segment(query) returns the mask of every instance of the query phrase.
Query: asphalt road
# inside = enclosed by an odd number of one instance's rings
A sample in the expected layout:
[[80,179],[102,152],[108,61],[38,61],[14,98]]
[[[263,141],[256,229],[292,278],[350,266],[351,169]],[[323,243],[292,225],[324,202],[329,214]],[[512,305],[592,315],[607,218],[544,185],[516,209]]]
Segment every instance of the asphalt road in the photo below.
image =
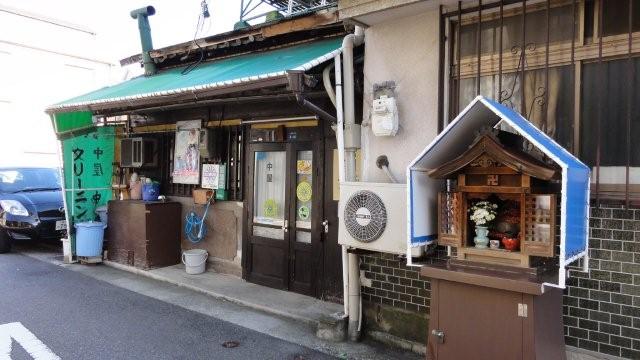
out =
[[[18,254],[0,254],[0,353],[3,345],[2,324],[18,322],[22,324],[52,351],[62,359],[296,359],[331,359],[325,354],[260,333],[132,292],[60,267]],[[31,359],[26,350],[13,341],[11,359]],[[229,341],[236,341],[239,345],[233,348],[225,348],[222,344]]]

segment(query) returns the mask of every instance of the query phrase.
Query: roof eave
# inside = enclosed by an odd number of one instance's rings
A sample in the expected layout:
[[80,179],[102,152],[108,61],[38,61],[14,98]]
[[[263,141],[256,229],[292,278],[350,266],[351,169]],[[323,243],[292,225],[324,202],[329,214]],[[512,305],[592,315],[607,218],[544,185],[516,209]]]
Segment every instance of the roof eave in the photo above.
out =
[[118,111],[148,107],[191,102],[196,103],[201,100],[231,93],[253,90],[268,87],[272,87],[286,85],[288,82],[286,74],[280,74],[268,78],[251,80],[239,82],[229,82],[229,84],[223,84],[216,86],[206,86],[198,88],[190,88],[168,92],[165,94],[160,94],[152,93],[121,98],[85,102],[80,103],[49,106],[45,111],[51,115],[59,113],[81,111],[101,112]]

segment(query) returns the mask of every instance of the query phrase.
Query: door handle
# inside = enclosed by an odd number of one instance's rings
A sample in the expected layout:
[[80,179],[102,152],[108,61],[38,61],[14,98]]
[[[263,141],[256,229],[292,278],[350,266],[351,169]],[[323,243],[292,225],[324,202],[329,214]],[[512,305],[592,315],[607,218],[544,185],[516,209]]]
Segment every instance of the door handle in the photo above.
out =
[[444,331],[436,329],[435,329],[430,333],[435,337],[436,337],[439,344],[443,344],[444,342],[444,335],[445,337]]
[[284,223],[282,229],[286,234],[288,232],[289,224],[288,220],[284,220]]
[[329,221],[325,219],[322,223],[322,225],[324,228],[324,233],[328,233],[329,231]]

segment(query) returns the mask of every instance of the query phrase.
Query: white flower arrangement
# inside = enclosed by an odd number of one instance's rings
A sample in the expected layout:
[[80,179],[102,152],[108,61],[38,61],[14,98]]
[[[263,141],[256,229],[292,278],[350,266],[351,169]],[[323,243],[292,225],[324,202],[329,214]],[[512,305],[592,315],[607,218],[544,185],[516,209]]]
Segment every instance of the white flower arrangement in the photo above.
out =
[[496,210],[498,207],[497,205],[488,201],[479,201],[472,205],[469,211],[471,213],[470,220],[474,222],[477,226],[481,226],[486,224],[492,221],[496,218]]

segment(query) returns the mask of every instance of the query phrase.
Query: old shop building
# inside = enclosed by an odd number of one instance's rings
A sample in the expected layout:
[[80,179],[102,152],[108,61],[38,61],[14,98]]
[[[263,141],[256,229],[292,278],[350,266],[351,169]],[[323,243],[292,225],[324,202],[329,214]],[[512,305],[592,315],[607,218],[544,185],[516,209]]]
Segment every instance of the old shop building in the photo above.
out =
[[[115,173],[101,186],[111,188],[111,182],[124,183],[133,172],[160,182],[160,194],[166,195],[169,202],[181,204],[181,212],[165,222],[161,216],[150,225],[150,216],[140,216],[132,207],[114,215],[122,227],[146,227],[148,234],[161,228],[173,231],[169,224],[177,221],[180,233],[175,239],[183,249],[202,248],[208,250],[210,266],[216,271],[240,276],[248,281],[336,302],[342,301],[341,251],[337,241],[337,175],[334,171],[336,140],[333,126],[336,111],[325,86],[333,87],[333,59],[339,52],[346,29],[338,19],[334,4],[313,12],[295,15],[174,46],[148,51],[149,58],[144,58],[146,75],[72,99],[48,108],[62,143],[74,143],[74,139],[115,127],[115,140],[111,140]],[[220,164],[227,172],[219,196],[207,215],[208,231],[203,241],[197,244],[189,242],[182,231],[186,214],[193,209],[202,215],[203,205],[194,205],[192,191],[200,186],[199,174],[189,185],[175,179],[176,133],[185,121],[194,121],[202,137],[200,153],[201,164]],[[121,140],[140,137],[149,149],[141,167],[122,169]],[[108,255],[111,259],[131,265],[152,266],[151,250],[128,249]],[[94,207],[104,204],[112,196],[111,191],[106,191],[98,202],[83,202],[83,212],[70,213],[73,222],[92,219]],[[84,190],[78,184],[80,174],[72,175],[73,157],[65,155],[66,188],[75,194]],[[107,238],[111,235],[122,234],[120,230],[108,229]],[[68,202],[68,209],[75,210],[72,196]],[[141,57],[134,57],[124,62],[138,62]]]
[[[459,113],[478,95],[493,99],[519,112],[591,168],[590,268],[588,273],[580,272],[582,262],[575,262],[564,292],[564,328],[566,345],[627,358],[640,358],[640,211],[637,206],[640,193],[638,171],[640,151],[633,141],[640,132],[637,107],[640,84],[638,77],[638,31],[640,27],[640,4],[636,1],[561,0],[541,1],[377,1],[340,0],[339,6],[340,19],[364,27],[364,90],[362,128],[362,182],[389,182],[388,176],[374,165],[378,155],[387,155],[391,174],[401,182],[406,181],[406,165]],[[362,291],[368,330],[387,331],[397,336],[420,343],[425,342],[431,295],[429,282],[418,275],[419,268],[406,266],[406,260],[387,254],[368,254],[360,256],[364,275]],[[390,83],[398,105],[400,129],[395,137],[376,137],[371,132],[372,103]]]

